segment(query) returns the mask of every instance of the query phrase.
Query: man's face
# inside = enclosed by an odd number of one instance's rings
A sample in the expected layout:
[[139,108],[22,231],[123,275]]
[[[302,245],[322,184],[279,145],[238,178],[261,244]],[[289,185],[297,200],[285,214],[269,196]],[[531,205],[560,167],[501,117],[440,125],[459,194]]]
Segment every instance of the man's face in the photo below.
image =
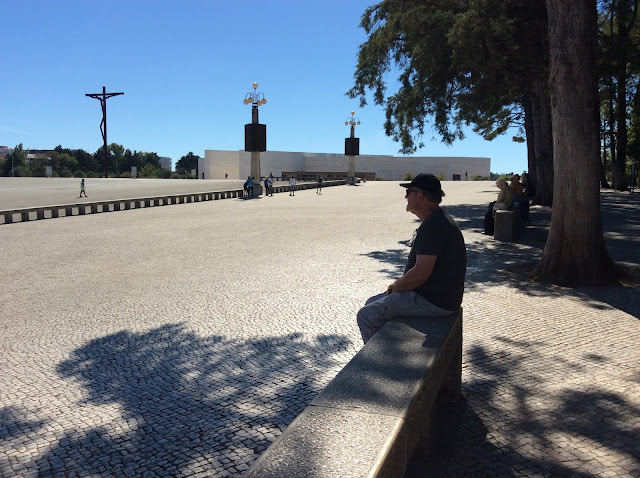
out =
[[414,188],[407,188],[405,195],[407,202],[406,209],[407,211],[415,214],[418,209],[419,205],[419,196],[422,192],[418,189]]

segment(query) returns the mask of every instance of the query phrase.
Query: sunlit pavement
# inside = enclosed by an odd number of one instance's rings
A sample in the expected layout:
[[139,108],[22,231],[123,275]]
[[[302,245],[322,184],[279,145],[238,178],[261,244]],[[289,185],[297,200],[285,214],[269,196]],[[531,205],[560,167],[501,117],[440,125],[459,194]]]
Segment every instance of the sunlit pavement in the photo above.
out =
[[[405,243],[419,223],[405,209],[404,190],[395,183],[372,181],[360,186],[325,188],[320,196],[314,189],[246,201],[235,199],[0,225],[2,291],[0,307],[0,476],[239,476],[362,346],[354,315],[368,297],[382,290],[402,271],[408,249]],[[639,287],[566,289],[524,282],[501,270],[510,265],[531,262],[540,255],[550,214],[545,208],[532,208],[533,223],[518,244],[497,243],[481,233],[483,213],[498,191],[491,182],[444,182],[444,207],[458,220],[467,241],[469,264],[464,304],[463,390],[467,401],[446,472],[450,476],[640,476],[640,300]],[[640,263],[640,195],[603,193],[605,235],[613,259]]]

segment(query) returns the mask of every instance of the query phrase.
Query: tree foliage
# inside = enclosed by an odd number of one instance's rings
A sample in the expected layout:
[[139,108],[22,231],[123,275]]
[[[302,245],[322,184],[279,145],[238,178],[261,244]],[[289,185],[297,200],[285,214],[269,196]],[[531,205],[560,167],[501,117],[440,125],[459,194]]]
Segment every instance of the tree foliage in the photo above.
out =
[[[12,176],[12,171],[14,175],[22,175],[22,169],[26,168],[28,165],[27,155],[23,148],[22,142],[14,148],[13,152],[6,156],[2,171],[2,176]],[[19,167],[21,170],[21,174],[16,174],[16,169],[17,171]]]
[[190,174],[193,169],[197,169],[198,165],[199,156],[195,155],[191,152],[186,155],[181,157],[177,162],[175,167],[176,171],[180,174],[186,174],[184,173]]
[[[0,163],[0,173],[4,176],[11,176],[11,160],[14,159],[14,174],[24,176],[44,176],[46,172],[46,166],[51,166],[53,176],[62,176],[67,177],[78,171],[97,177],[104,175],[104,151],[101,146],[93,155],[81,149],[75,150],[64,148],[60,145],[43,153],[29,162],[21,143]],[[170,171],[165,172],[161,170],[159,157],[157,153],[153,152],[132,151],[117,143],[113,143],[108,146],[110,174],[116,177],[131,171],[131,166],[136,166],[139,172],[147,166],[146,172],[152,177],[170,177]]]
[[[359,97],[361,106],[367,105],[367,91],[372,91],[374,104],[385,105],[385,133],[400,143],[400,153],[409,154],[424,146],[423,138],[430,125],[446,145],[464,137],[463,127],[471,124],[476,132],[489,141],[515,127],[514,140],[521,142],[525,134],[530,145],[530,176],[537,185],[535,202],[550,205],[552,200],[552,156],[551,129],[546,82],[548,75],[548,56],[545,3],[522,0],[474,0],[467,2],[452,0],[425,1],[413,0],[385,0],[367,9],[362,17],[361,25],[369,37],[360,47],[353,88],[346,94],[353,98]],[[397,75],[397,88],[390,92],[387,85],[394,83],[390,75]],[[532,127],[526,128],[527,116]]]

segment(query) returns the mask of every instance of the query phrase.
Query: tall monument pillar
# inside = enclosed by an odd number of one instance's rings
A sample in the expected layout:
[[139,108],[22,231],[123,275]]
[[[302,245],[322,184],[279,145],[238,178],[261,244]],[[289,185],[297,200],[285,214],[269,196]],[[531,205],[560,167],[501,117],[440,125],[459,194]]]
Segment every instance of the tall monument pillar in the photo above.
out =
[[351,111],[351,117],[346,118],[345,125],[350,125],[350,137],[345,139],[345,155],[349,157],[348,172],[348,184],[355,185],[355,156],[359,155],[359,138],[355,138],[355,126],[361,124],[358,118],[354,116],[355,112]]
[[258,84],[255,81],[252,85],[254,90],[246,94],[244,101],[244,105],[252,104],[252,119],[251,123],[245,125],[245,151],[251,152],[251,170],[250,174],[254,179],[254,194],[260,195],[262,190],[261,182],[260,159],[260,151],[266,151],[266,125],[259,123],[258,107],[266,104],[267,101],[263,93],[257,91]]

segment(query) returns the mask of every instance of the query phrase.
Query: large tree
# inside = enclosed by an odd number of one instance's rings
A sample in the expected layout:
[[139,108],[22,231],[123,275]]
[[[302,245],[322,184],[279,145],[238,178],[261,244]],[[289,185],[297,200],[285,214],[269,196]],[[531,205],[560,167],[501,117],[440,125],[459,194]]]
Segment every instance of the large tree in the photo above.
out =
[[[537,185],[534,203],[551,205],[552,199],[553,160],[550,111],[547,84],[548,53],[546,19],[546,11],[543,3],[524,0],[476,0],[465,2],[454,0],[421,1],[417,0],[386,0],[367,9],[362,17],[361,25],[370,38],[360,46],[354,86],[348,93],[350,97],[359,97],[363,107],[366,103],[366,91],[371,88],[375,104],[386,104],[385,133],[401,144],[401,152],[410,153],[423,146],[422,138],[430,120],[436,133],[447,145],[463,137],[463,125],[474,124],[474,130],[489,140],[513,127],[525,130],[528,143],[530,174]],[[397,92],[387,94],[387,75],[399,72]]]
[[175,167],[176,171],[181,174],[190,173],[193,169],[197,169],[198,165],[199,156],[195,155],[190,151],[188,154],[180,158],[177,162]]
[[20,175],[15,173],[18,168],[25,168],[28,164],[28,160],[26,152],[24,151],[22,143],[18,144],[14,149],[5,159],[2,171],[2,175],[5,176]]
[[599,117],[598,76],[596,68],[597,34],[596,0],[547,0],[551,62],[552,120],[553,124],[555,197],[549,234],[542,256],[533,273],[534,279],[566,285],[600,283],[615,277],[615,267],[606,250],[602,231],[599,183]]

